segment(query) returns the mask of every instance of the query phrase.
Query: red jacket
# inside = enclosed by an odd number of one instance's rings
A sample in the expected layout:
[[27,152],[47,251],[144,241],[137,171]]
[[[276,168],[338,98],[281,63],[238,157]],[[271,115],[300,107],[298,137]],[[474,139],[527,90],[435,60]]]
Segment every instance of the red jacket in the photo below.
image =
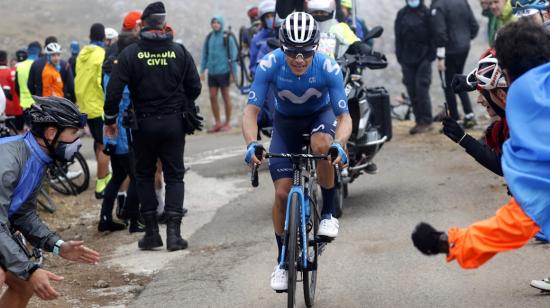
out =
[[10,96],[6,95],[6,105],[5,114],[8,116],[19,116],[23,114],[23,111],[20,105],[19,98],[16,92],[15,77],[16,69],[5,66],[0,66],[0,85]]

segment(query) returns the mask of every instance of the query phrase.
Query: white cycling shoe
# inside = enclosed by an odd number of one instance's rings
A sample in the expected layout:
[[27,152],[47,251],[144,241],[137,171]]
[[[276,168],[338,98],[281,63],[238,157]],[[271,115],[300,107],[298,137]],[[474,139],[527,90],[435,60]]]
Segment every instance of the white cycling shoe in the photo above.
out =
[[271,276],[271,288],[276,291],[284,291],[288,289],[288,274],[287,270],[279,268],[279,265],[277,265],[274,270],[274,271]]
[[540,290],[543,292],[550,292],[550,277],[540,280],[532,280],[530,284],[532,287]]
[[339,229],[339,224],[338,219],[331,216],[331,218],[329,219],[325,219],[321,220],[319,227],[319,229],[317,235],[322,236],[333,238],[337,237]]

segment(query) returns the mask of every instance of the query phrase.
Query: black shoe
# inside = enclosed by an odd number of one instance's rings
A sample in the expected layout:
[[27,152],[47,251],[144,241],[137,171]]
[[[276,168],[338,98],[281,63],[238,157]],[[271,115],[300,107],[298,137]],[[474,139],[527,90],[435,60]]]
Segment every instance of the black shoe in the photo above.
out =
[[126,225],[122,223],[116,222],[111,219],[101,219],[98,226],[98,230],[99,232],[112,231],[110,232],[116,231],[120,231],[126,229]]
[[178,213],[166,212],[167,222],[167,250],[172,251],[182,250],[188,248],[188,242],[181,237],[181,233],[180,226],[181,228],[182,215]]
[[138,247],[143,250],[151,250],[155,248],[162,247],[163,243],[161,237],[159,233],[159,229],[157,221],[157,215],[156,211],[146,212],[142,213],[142,217],[145,223],[145,234],[143,238],[138,242]]
[[129,229],[129,233],[134,233],[145,232],[145,225],[138,219],[132,219],[130,220]]
[[378,169],[376,164],[372,162],[364,168],[365,172],[369,174],[376,174],[378,173]]

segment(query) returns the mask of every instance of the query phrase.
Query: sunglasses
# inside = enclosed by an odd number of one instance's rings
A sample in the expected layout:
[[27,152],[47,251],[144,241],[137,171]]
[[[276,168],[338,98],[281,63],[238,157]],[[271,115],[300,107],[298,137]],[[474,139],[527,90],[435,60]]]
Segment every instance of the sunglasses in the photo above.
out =
[[293,59],[296,59],[301,56],[303,59],[307,59],[313,57],[317,49],[316,45],[313,46],[301,48],[290,48],[283,46],[282,48],[285,55]]

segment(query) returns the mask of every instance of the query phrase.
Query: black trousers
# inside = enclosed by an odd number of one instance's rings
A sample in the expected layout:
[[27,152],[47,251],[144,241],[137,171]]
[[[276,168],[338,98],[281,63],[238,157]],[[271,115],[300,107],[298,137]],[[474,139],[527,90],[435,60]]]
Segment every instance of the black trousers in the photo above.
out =
[[401,64],[404,83],[407,89],[408,95],[411,101],[417,125],[418,124],[431,124],[433,120],[431,100],[429,92],[432,78],[432,62],[428,60],[424,60],[416,64]]
[[[445,74],[446,85],[445,94],[447,104],[448,104],[450,115],[454,120],[459,120],[459,116],[457,104],[456,96],[451,86],[452,80],[455,74],[463,74],[465,64],[469,51],[469,49],[462,53],[454,54],[447,54],[445,60],[446,69]],[[467,92],[462,92],[458,94],[462,103],[464,114],[468,114],[473,113],[471,102]]]
[[111,159],[112,177],[105,190],[104,198],[102,203],[101,214],[103,218],[111,219],[115,200],[116,200],[120,187],[128,175],[130,178],[130,184],[127,192],[126,203],[125,207],[127,212],[128,218],[134,219],[139,217],[139,203],[136,186],[136,180],[134,174],[134,165],[133,156],[131,153],[124,155],[111,155]]
[[154,180],[157,159],[161,160],[166,187],[165,202],[165,212],[169,212],[183,214],[184,188],[184,158],[185,134],[183,130],[183,123],[182,114],[171,114],[167,115],[152,116],[138,120],[139,128],[137,131],[133,131],[133,143],[136,162],[136,180],[138,192],[138,196],[141,204],[141,213],[155,211],[159,205],[155,193]]

